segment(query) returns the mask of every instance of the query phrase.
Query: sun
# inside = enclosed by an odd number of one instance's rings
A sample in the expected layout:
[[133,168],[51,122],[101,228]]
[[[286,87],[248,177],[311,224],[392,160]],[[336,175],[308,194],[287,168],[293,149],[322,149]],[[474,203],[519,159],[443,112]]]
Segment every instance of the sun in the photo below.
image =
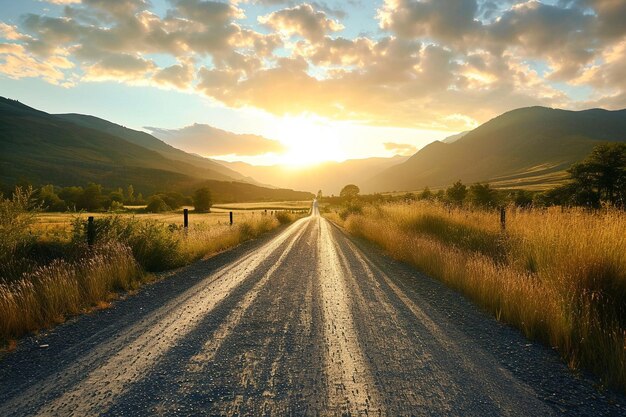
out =
[[345,159],[342,149],[342,141],[338,130],[334,127],[332,122],[313,116],[286,116],[278,121],[274,136],[286,146],[287,151],[280,156],[282,164],[295,167],[304,167],[328,161],[340,161]]

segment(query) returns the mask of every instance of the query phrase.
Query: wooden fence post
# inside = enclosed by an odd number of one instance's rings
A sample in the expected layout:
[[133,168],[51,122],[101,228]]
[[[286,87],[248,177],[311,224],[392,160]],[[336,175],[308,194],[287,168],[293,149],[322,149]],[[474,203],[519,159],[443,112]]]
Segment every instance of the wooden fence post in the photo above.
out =
[[188,209],[185,208],[183,211],[184,219],[184,227],[185,229],[188,228]]
[[500,221],[502,230],[505,230],[506,228],[506,209],[503,205],[500,209]]
[[93,245],[95,241],[95,228],[94,219],[93,215],[88,217],[87,230],[87,240],[88,246],[93,246]]
[[230,224],[232,227],[233,223],[233,213],[231,210],[229,214],[230,220]]

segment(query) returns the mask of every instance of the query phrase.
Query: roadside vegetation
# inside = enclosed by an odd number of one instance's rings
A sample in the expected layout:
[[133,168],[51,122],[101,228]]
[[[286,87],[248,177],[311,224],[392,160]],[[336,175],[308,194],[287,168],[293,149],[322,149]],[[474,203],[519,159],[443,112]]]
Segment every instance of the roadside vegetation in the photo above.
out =
[[[556,349],[572,368],[584,368],[600,376],[605,384],[626,391],[626,212],[621,198],[626,190],[624,163],[612,182],[603,175],[584,174],[584,186],[578,183],[585,167],[580,164],[572,168],[572,181],[563,188],[569,189],[570,203],[578,202],[582,207],[568,205],[546,206],[522,192],[494,190],[487,184],[477,184],[467,187],[459,182],[436,194],[427,190],[418,195],[381,198],[352,196],[325,208],[325,215],[354,235],[375,243],[396,259],[409,263],[421,271],[460,291],[495,317],[520,329],[529,339],[538,340]],[[506,221],[503,229],[498,207],[506,207]],[[587,168],[598,172],[598,164],[590,164]]]
[[96,240],[92,246],[87,245],[86,215],[79,213],[55,214],[65,222],[63,227],[48,230],[45,223],[38,223],[38,217],[49,214],[41,213],[41,203],[32,189],[17,188],[11,197],[0,199],[0,267],[0,347],[25,334],[63,322],[69,316],[105,306],[121,292],[137,289],[144,283],[156,279],[153,273],[182,266],[255,238],[281,225],[290,223],[301,215],[288,212],[277,212],[273,215],[262,212],[237,213],[235,224],[230,226],[227,213],[199,214],[210,210],[210,193],[205,189],[198,191],[197,215],[202,221],[192,221],[188,230],[182,227],[182,214],[176,214],[177,223],[170,223],[155,215],[101,214],[94,220]]

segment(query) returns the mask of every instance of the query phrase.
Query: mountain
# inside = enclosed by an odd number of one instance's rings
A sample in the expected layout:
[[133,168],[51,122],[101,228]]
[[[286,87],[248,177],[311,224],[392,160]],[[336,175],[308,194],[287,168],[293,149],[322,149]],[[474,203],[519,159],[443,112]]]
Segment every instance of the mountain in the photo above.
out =
[[468,133],[469,133],[469,131],[465,131],[454,135],[449,136],[442,140],[443,143],[453,143],[460,139]]
[[287,188],[301,189],[313,192],[321,189],[325,195],[338,194],[343,186],[352,183],[361,186],[365,180],[393,166],[405,161],[409,158],[401,155],[390,158],[375,157],[371,158],[348,160],[341,162],[326,162],[303,168],[277,165],[273,166],[256,166],[241,162],[222,162],[227,166],[245,175],[253,177],[263,183],[268,183]]
[[116,136],[143,147],[157,152],[169,159],[182,162],[204,170],[209,170],[221,175],[238,181],[247,182],[259,185],[253,178],[246,177],[235,171],[228,168],[221,164],[210,159],[182,151],[147,133],[127,128],[97,117],[79,114],[58,114],[57,117],[68,121],[77,125],[93,129]]
[[[0,97],[0,181],[5,185],[28,182],[34,185],[52,184],[61,186],[84,185],[89,182],[96,182],[108,187],[124,187],[131,183],[137,191],[147,195],[159,191],[174,190],[188,194],[200,186],[209,186],[212,190],[216,201],[224,202],[281,199],[307,199],[313,196],[309,193],[272,189],[236,181],[227,174],[231,171],[218,164],[214,169],[212,161],[206,163],[196,160],[193,155],[185,156],[180,151],[165,148],[139,132],[131,131],[100,119],[71,116],[75,120],[81,119],[78,124],[69,121],[67,115],[59,117],[29,107],[16,101]],[[134,136],[131,141],[117,135]],[[98,128],[86,127],[87,121]],[[152,150],[161,146],[161,151]],[[174,155],[170,159],[165,155]]]
[[168,129],[153,127],[145,127],[151,134],[169,144],[197,154],[220,155],[236,154],[243,156],[252,156],[267,153],[281,153],[286,151],[286,146],[279,141],[252,134],[239,134],[214,127],[209,125],[196,123],[177,129]]
[[364,191],[418,190],[426,186],[435,187],[447,186],[459,179],[466,183],[486,181],[501,187],[545,188],[561,181],[566,177],[566,170],[574,163],[584,159],[598,143],[609,141],[626,141],[626,110],[612,111],[598,109],[571,111],[541,107],[528,107],[507,112],[483,124],[452,143],[434,142],[423,148],[403,163],[385,170],[365,183]]

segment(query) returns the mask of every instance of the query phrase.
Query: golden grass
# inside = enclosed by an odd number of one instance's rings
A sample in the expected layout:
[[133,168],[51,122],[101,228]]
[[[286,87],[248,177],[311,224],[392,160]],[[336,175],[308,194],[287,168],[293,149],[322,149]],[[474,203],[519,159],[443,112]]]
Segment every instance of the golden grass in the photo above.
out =
[[[92,215],[96,219],[106,218],[112,216],[112,214],[100,212],[94,213],[85,212],[79,213],[44,213],[36,213],[31,229],[32,233],[36,235],[41,239],[58,240],[69,240],[71,237],[73,220],[78,216],[85,218]],[[215,209],[210,213],[195,213],[190,208],[189,217],[190,226],[195,227],[201,227],[205,228],[215,226],[220,226],[229,224],[229,212],[226,210]],[[183,221],[183,209],[175,211],[162,213],[142,213],[124,212],[113,214],[122,218],[157,221],[167,225],[171,224],[182,225]],[[234,210],[234,216],[235,224],[264,215],[261,211],[238,211]]]
[[[243,242],[257,237],[278,227],[281,223],[275,216],[264,216],[258,214],[254,216],[248,216],[243,222],[235,223],[232,227],[227,223],[209,226],[205,223],[194,227],[190,227],[188,231],[182,230],[177,231],[180,242],[179,251],[183,259],[184,264],[203,258],[233,247]],[[296,219],[296,215],[288,214],[290,223]]]
[[214,209],[233,210],[306,210],[310,209],[312,202],[311,200],[305,200],[303,201],[289,201],[267,202],[232,203],[230,204],[219,204],[213,205]]
[[136,288],[149,277],[141,269],[133,257],[129,248],[119,244],[107,244],[93,249],[89,255],[76,262],[70,262],[59,260],[38,268],[17,280],[6,282],[0,282],[0,339],[8,340],[22,335],[30,331],[35,331],[64,321],[67,316],[85,311],[112,297],[115,292]]
[[[498,318],[519,328],[528,338],[542,341],[558,349],[565,360],[573,367],[582,366],[595,372],[608,384],[626,389],[626,213],[616,210],[590,212],[579,209],[519,210],[508,208],[506,232],[501,232],[498,213],[448,208],[437,203],[418,202],[410,204],[389,204],[365,207],[362,215],[350,215],[343,225],[352,233],[377,243],[395,258],[410,263],[427,274],[443,281],[448,285],[459,290]],[[341,223],[339,215],[331,219]]]
[[[67,317],[94,309],[105,308],[117,292],[137,289],[140,285],[154,276],[146,273],[142,265],[156,265],[165,269],[184,265],[238,245],[247,240],[255,238],[283,224],[294,221],[299,216],[285,212],[281,217],[249,213],[238,216],[234,225],[228,225],[228,216],[200,215],[205,221],[192,222],[188,230],[177,228],[170,231],[166,226],[154,227],[155,216],[136,218],[108,218],[115,232],[128,231],[133,235],[124,242],[110,239],[104,240],[91,249],[84,248],[85,254],[73,262],[58,260],[34,270],[17,279],[0,281],[0,341],[11,346],[11,340],[25,334],[63,322]],[[70,222],[75,217],[69,215],[43,216],[50,224],[52,218]],[[39,223],[33,230],[45,231]],[[162,216],[163,220],[166,224],[169,218]],[[52,235],[48,234],[45,238],[50,239]]]

